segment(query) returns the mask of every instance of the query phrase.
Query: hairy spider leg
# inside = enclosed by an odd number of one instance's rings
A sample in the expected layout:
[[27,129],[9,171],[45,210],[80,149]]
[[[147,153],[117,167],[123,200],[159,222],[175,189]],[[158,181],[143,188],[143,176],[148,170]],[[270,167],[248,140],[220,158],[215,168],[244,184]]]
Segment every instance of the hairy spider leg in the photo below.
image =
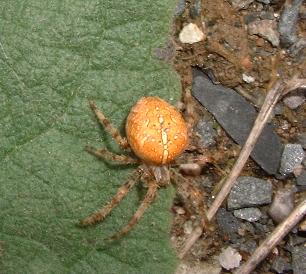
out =
[[122,149],[126,150],[130,147],[129,146],[127,139],[121,136],[119,132],[104,115],[97,107],[94,101],[89,101],[89,104],[92,110],[102,125],[104,126],[105,130],[109,132],[109,133],[114,139]]
[[147,193],[146,194],[142,202],[135,213],[126,226],[125,226],[118,232],[109,238],[111,240],[117,240],[119,239],[128,233],[135,225],[138,221],[143,215],[145,211],[154,200],[156,196],[158,188],[158,183],[154,181],[149,184]]
[[189,138],[192,134],[194,125],[195,125],[196,121],[196,116],[195,116],[193,104],[192,105],[193,98],[189,89],[186,89],[183,95],[183,101],[185,105],[186,113],[185,117],[188,129]]
[[80,227],[81,226],[86,226],[96,224],[96,223],[104,220],[110,213],[113,209],[115,207],[116,207],[127,194],[131,189],[139,180],[141,176],[143,170],[139,167],[133,172],[127,182],[120,187],[119,188],[116,193],[113,197],[110,202],[109,202],[103,207],[98,211],[87,217],[79,222]]
[[188,180],[180,174],[174,170],[172,168],[171,170],[171,177],[175,182],[178,188],[182,187],[184,183],[185,184],[189,190],[188,193],[190,193],[190,197],[188,198],[192,201],[192,205],[194,206],[200,217],[202,227],[205,228],[208,232],[209,228],[209,222],[207,218],[206,209],[205,210],[204,200],[199,189],[195,186]]
[[99,158],[102,158],[111,161],[115,161],[124,164],[134,164],[139,163],[139,160],[135,158],[133,158],[127,155],[122,155],[115,154],[104,148],[97,149],[91,146],[86,146],[85,149],[87,152]]

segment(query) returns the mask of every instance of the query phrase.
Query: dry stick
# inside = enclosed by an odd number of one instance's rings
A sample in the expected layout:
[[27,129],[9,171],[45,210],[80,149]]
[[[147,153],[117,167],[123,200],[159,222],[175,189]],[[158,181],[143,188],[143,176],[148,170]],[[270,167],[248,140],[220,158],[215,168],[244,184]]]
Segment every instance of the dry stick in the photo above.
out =
[[269,236],[255,251],[252,255],[250,259],[235,272],[235,274],[247,274],[254,270],[258,263],[260,263],[270,252],[286,235],[306,214],[306,199],[300,203],[282,223],[277,226],[277,227]]
[[[279,98],[282,94],[286,86],[283,82],[279,80],[273,86],[267,95],[247,140],[244,145],[236,162],[224,185],[218,194],[212,205],[208,210],[207,217],[209,221],[213,218],[219,208],[229,193],[236,180],[244,166],[247,160],[255,145],[257,140],[261,133],[273,109]],[[190,236],[187,240],[185,245],[179,254],[179,258],[182,259],[189,250],[201,235],[203,231],[203,227],[196,227],[193,231]]]

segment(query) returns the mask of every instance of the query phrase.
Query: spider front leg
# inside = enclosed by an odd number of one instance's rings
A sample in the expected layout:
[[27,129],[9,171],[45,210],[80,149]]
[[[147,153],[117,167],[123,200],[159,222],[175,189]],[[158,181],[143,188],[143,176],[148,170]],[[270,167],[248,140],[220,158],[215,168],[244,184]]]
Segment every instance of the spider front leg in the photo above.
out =
[[110,237],[111,240],[117,240],[128,233],[134,226],[143,215],[145,211],[154,200],[156,196],[158,188],[158,184],[154,181],[149,184],[148,190],[141,204],[138,208],[137,210],[126,226],[125,226],[117,233]]
[[120,187],[114,197],[103,207],[100,210],[93,214],[80,221],[79,224],[81,226],[85,226],[92,225],[96,223],[104,220],[110,213],[113,209],[115,207],[116,207],[127,194],[131,189],[139,180],[141,176],[142,170],[139,166],[132,174],[130,178],[125,184]]
[[111,152],[104,148],[96,149],[95,148],[90,146],[86,146],[85,149],[87,152],[99,158],[102,158],[111,161],[115,161],[124,164],[135,164],[140,162],[135,158],[125,155],[121,155],[115,154]]
[[119,132],[104,115],[103,112],[98,109],[94,101],[89,101],[89,104],[92,110],[93,111],[100,122],[104,127],[106,131],[110,132],[109,133],[114,139],[122,149],[126,150],[130,147],[129,146],[127,139],[121,136]]

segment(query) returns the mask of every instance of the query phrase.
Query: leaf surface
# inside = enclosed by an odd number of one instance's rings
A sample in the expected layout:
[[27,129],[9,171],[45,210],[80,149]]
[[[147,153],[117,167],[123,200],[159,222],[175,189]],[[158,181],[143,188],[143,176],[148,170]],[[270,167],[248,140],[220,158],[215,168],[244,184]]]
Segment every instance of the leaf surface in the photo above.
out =
[[0,273],[172,273],[176,265],[176,257],[169,244],[170,208],[174,192],[172,187],[160,190],[156,200],[130,234],[118,242],[109,243],[103,240],[126,224],[137,208],[146,190],[140,187],[134,189],[103,223],[86,229],[81,229],[75,226],[78,220],[98,209],[112,197],[134,168],[115,165],[99,160],[83,151],[86,143],[97,147],[105,147],[116,152],[120,151],[114,142],[98,123],[88,107],[88,99],[94,100],[112,122],[123,131],[125,119],[131,106],[142,96],[152,95],[175,101],[179,94],[178,79],[168,65],[154,59],[153,49],[164,44],[170,28],[170,20],[175,1],[118,1],[44,0],[15,1],[5,0],[1,2],[0,21],[1,28],[0,39]]

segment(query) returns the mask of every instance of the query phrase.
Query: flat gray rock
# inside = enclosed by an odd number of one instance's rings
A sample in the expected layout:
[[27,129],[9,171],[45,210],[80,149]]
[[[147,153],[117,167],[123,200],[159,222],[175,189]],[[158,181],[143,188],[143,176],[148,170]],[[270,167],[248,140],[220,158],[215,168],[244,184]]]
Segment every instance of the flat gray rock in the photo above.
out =
[[272,195],[272,184],[268,181],[260,179],[253,177],[243,176],[238,178],[236,183],[233,187],[228,197],[227,205],[229,210],[234,209],[238,209],[248,207],[254,207],[271,203]]
[[[255,109],[245,98],[241,96],[232,89],[224,87],[220,85],[213,84],[207,76],[201,71],[197,69],[193,69],[193,86],[192,91],[193,95],[207,110],[213,114],[215,118],[229,135],[239,144],[242,146],[246,140],[257,116],[257,113]],[[279,137],[274,131],[272,125],[268,124],[264,129],[256,144],[251,156],[268,174],[276,174],[279,167],[283,146]]]
[[293,273],[296,274],[305,274],[306,272],[306,259],[305,261],[306,255],[306,246],[302,245],[298,245],[300,246],[295,246],[292,251],[292,261]]
[[262,215],[261,211],[257,208],[241,208],[243,209],[238,209],[233,212],[235,217],[245,220],[249,221],[250,222],[254,222],[258,220],[259,220]]
[[302,163],[304,156],[304,152],[302,146],[299,144],[286,144],[282,155],[280,167],[280,173],[284,175],[290,174],[290,173],[294,171],[294,169]]

